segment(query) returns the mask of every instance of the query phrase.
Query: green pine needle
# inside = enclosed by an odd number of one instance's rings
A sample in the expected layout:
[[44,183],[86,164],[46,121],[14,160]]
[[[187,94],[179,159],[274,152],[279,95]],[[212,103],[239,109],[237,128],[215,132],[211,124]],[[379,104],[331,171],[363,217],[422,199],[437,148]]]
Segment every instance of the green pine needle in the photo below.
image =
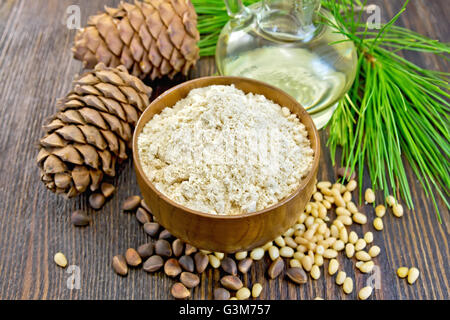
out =
[[[449,44],[430,39],[408,29],[393,25],[406,8],[407,0],[399,12],[379,30],[368,30],[367,25],[361,20],[362,10],[366,3],[356,0],[322,0],[322,5],[331,12],[336,22],[324,19],[326,23],[347,36],[356,46],[359,55],[356,78],[351,89],[341,101],[328,125],[329,131],[328,145],[332,154],[333,165],[338,145],[342,148],[341,165],[348,167],[352,173],[357,167],[360,188],[366,163],[373,187],[383,190],[386,196],[391,193],[404,200],[410,208],[414,207],[404,162],[408,163],[435,207],[439,223],[441,219],[437,204],[436,193],[450,210],[448,198],[450,194],[450,115],[448,73],[424,69],[403,58],[398,52],[407,50],[434,54],[446,60],[450,50]],[[201,37],[199,44],[201,56],[214,55],[216,42],[222,28],[228,20],[226,8],[222,0],[192,0],[198,14],[198,27]],[[243,0],[246,6],[259,0]]]

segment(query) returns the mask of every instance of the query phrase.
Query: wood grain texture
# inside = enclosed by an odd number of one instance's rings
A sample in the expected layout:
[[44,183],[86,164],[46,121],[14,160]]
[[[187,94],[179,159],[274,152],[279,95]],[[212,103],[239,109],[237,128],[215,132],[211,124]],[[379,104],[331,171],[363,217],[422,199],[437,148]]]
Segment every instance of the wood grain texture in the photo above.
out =
[[[86,195],[70,201],[48,192],[40,181],[35,159],[37,153],[36,142],[42,135],[41,126],[45,118],[54,113],[56,98],[63,96],[69,90],[73,76],[82,71],[81,63],[73,59],[70,50],[75,31],[67,29],[61,21],[68,5],[80,4],[83,25],[89,15],[101,10],[104,4],[113,5],[119,1],[35,0],[2,0],[0,4],[0,134],[0,151],[2,162],[0,172],[0,299],[170,299],[169,288],[173,281],[160,273],[150,275],[140,269],[133,270],[124,278],[114,275],[110,266],[112,257],[130,247],[136,247],[148,240],[134,216],[122,213],[120,207],[125,197],[139,192],[131,161],[126,162],[121,166],[117,177],[113,182],[118,188],[116,195],[99,211],[89,210]],[[402,219],[397,219],[388,213],[384,219],[385,227],[384,232],[375,232],[375,241],[383,250],[374,262],[380,267],[381,287],[373,292],[371,299],[449,299],[449,215],[440,201],[443,224],[438,224],[433,207],[409,169],[408,171],[416,210],[406,212]],[[266,280],[264,274],[268,264],[267,260],[255,264],[244,283],[262,282],[264,287],[262,297],[268,299],[311,299],[318,296],[328,299],[356,299],[356,291],[347,296],[334,283],[334,277],[325,276],[301,286],[294,285],[283,279]],[[448,42],[450,30],[446,15],[448,4],[446,0],[412,0],[398,23],[435,38]],[[73,291],[67,288],[68,273],[53,263],[53,254],[59,251],[65,252],[70,264],[80,266],[81,288]],[[215,269],[202,275],[201,286],[193,291],[193,298],[207,299],[212,297],[212,289],[218,284],[219,272]],[[326,145],[326,132],[321,132],[322,156],[318,175],[319,179],[335,179],[335,174]],[[91,215],[94,223],[88,228],[74,228],[70,222],[70,213],[76,209],[86,209]],[[412,286],[395,276],[395,270],[400,266],[417,266],[421,272],[419,280]],[[448,64],[433,57],[417,54],[407,54],[408,58],[425,67],[448,71]],[[361,288],[370,276],[354,271],[353,261],[340,256],[339,261],[349,275],[355,279],[355,288]],[[215,70],[213,58],[204,58],[191,73],[191,77],[214,74]],[[380,4],[383,19],[392,18],[402,1],[373,1]],[[159,93],[183,79],[179,78],[175,81],[159,83],[155,91]],[[368,224],[362,227],[352,227],[359,233],[374,229]],[[363,210],[372,218],[374,209],[368,207]]]

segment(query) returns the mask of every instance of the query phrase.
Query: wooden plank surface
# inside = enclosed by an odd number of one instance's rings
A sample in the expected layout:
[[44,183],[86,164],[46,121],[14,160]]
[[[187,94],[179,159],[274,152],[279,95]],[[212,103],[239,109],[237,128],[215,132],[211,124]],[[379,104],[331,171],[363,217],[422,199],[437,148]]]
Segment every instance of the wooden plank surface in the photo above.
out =
[[[0,151],[2,163],[0,170],[0,299],[170,299],[169,288],[173,281],[160,273],[151,276],[141,269],[132,270],[125,279],[113,273],[110,266],[112,255],[125,252],[128,247],[136,247],[148,240],[134,216],[122,213],[119,206],[126,197],[138,192],[131,161],[124,162],[117,178],[113,182],[118,189],[116,195],[99,211],[89,210],[86,195],[69,201],[46,190],[40,181],[35,159],[37,153],[36,142],[42,135],[41,126],[44,120],[55,111],[55,100],[69,90],[73,76],[82,71],[81,63],[73,59],[70,50],[75,31],[67,29],[61,21],[68,6],[76,3],[81,7],[82,23],[86,22],[88,16],[100,10],[104,4],[113,5],[119,1],[32,0],[1,0],[0,5]],[[375,242],[383,249],[375,261],[380,268],[380,288],[375,291],[371,299],[449,299],[449,228],[449,215],[440,201],[443,224],[438,224],[432,205],[413,176],[412,171],[408,170],[416,211],[407,211],[401,220],[389,214],[384,218],[385,228],[384,232],[375,232]],[[264,274],[268,264],[266,260],[255,265],[244,281],[249,284],[257,281],[263,283],[262,297],[268,299],[311,299],[318,296],[328,299],[356,299],[356,292],[346,296],[329,275],[301,286],[293,285],[284,279],[266,280]],[[450,30],[446,13],[449,9],[448,0],[412,0],[400,23],[428,36],[448,42]],[[59,251],[64,252],[70,263],[79,267],[81,288],[69,290],[67,284],[70,274],[53,263],[53,254]],[[193,291],[193,297],[199,299],[211,298],[211,291],[217,284],[220,273],[216,270],[202,275],[201,286]],[[398,266],[416,266],[421,270],[421,276],[415,285],[411,286],[394,274]],[[335,175],[325,143],[327,135],[321,132],[323,151],[319,179],[334,179]],[[86,228],[74,228],[70,222],[70,213],[76,209],[85,209],[92,215],[93,224]],[[348,275],[355,279],[355,288],[361,288],[370,276],[354,271],[354,261],[340,256],[340,261]],[[426,67],[447,71],[449,66],[434,57],[412,54],[407,57]],[[204,57],[190,75],[196,77],[215,73],[214,59]],[[383,19],[392,17],[401,5],[401,1],[376,1],[380,4]],[[362,227],[351,227],[359,233],[373,229],[370,223]],[[369,208],[365,210],[371,222],[374,212]]]

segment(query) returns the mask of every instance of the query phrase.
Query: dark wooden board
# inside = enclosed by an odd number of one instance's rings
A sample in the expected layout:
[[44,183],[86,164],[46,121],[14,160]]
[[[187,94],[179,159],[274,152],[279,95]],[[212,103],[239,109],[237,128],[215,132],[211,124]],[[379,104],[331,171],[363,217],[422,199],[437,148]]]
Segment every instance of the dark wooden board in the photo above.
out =
[[[126,279],[113,274],[110,264],[112,256],[125,251],[129,247],[136,247],[148,240],[134,216],[122,213],[119,206],[126,197],[138,192],[131,161],[124,163],[117,178],[113,182],[118,188],[116,195],[99,211],[89,210],[86,195],[70,201],[48,192],[39,180],[35,158],[37,153],[36,144],[42,133],[40,128],[44,120],[55,111],[55,100],[69,90],[73,76],[82,71],[81,63],[73,59],[70,50],[75,31],[67,29],[61,21],[68,5],[80,4],[83,24],[89,15],[101,10],[104,4],[113,5],[119,1],[29,0],[18,1],[2,0],[0,4],[0,153],[1,157],[0,176],[0,299],[170,299],[169,288],[174,281],[160,274],[150,275],[140,269],[132,270]],[[390,213],[384,218],[385,228],[384,232],[375,232],[375,242],[383,249],[375,261],[380,268],[381,287],[375,291],[371,299],[449,299],[449,228],[449,214],[440,201],[443,224],[438,224],[432,204],[408,169],[416,211],[407,211],[402,219],[396,219]],[[245,281],[249,284],[257,281],[263,283],[262,297],[268,299],[311,299],[318,296],[328,299],[356,299],[356,291],[346,297],[334,282],[334,278],[327,275],[301,286],[294,285],[283,279],[268,281],[264,275],[268,260],[255,264]],[[449,26],[446,14],[449,8],[446,0],[412,0],[398,23],[442,41],[449,41]],[[66,283],[71,274],[53,264],[53,255],[59,251],[64,252],[70,263],[80,268],[81,288],[69,290]],[[220,273],[216,270],[203,275],[201,286],[193,291],[193,297],[199,299],[211,298],[211,291],[217,283]],[[321,132],[323,151],[319,179],[334,179],[335,174],[326,145],[327,133]],[[419,280],[412,287],[396,276],[394,271],[400,266],[417,266],[421,272]],[[70,213],[76,209],[87,209],[93,217],[92,226],[85,228],[74,228],[70,222]],[[433,57],[412,53],[407,57],[425,67],[448,71],[448,65]],[[341,256],[340,261],[347,273],[355,279],[355,288],[361,288],[370,276],[354,271],[354,262]],[[215,73],[214,58],[203,58],[191,74],[191,78]],[[380,4],[383,20],[392,17],[401,5],[401,1],[375,1]],[[362,227],[352,227],[359,233],[373,229],[370,223]],[[373,208],[364,210],[372,221]],[[166,82],[158,91],[174,84]]]

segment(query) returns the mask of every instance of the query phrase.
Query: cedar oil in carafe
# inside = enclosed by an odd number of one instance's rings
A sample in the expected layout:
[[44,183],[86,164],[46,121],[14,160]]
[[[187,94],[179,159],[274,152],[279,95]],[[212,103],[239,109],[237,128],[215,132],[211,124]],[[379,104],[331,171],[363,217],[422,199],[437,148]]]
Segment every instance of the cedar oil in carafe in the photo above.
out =
[[357,57],[354,45],[346,37],[327,25],[321,15],[334,19],[328,12],[320,8],[320,0],[265,0],[248,7],[242,6],[241,0],[228,0],[227,6],[231,19],[221,32],[216,48],[216,62],[220,74],[225,75],[247,77],[263,81],[282,89],[291,95],[307,109],[319,129],[329,121],[338,101],[350,87],[355,77]]

